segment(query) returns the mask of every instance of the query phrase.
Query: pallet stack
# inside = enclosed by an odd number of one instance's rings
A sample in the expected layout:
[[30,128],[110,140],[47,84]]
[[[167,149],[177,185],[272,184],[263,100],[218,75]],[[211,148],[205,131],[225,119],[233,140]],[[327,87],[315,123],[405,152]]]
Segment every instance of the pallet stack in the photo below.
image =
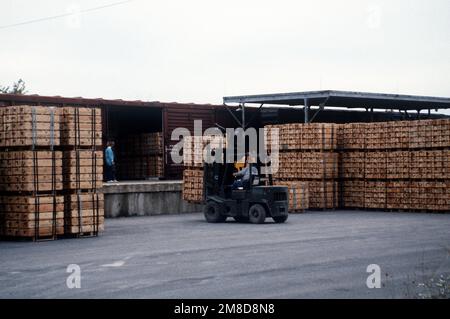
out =
[[62,189],[62,153],[54,149],[60,144],[59,109],[36,106],[11,106],[0,108],[0,215],[0,236],[17,238],[18,237],[38,239],[53,239],[64,233],[64,210],[63,197],[58,194]]
[[163,140],[161,131],[154,133],[133,134],[126,136],[118,140],[116,144],[118,158],[117,161],[117,175],[120,180],[143,180],[153,178],[158,178],[163,177],[164,173],[163,149]]
[[360,150],[365,149],[365,141],[366,127],[367,123],[350,123],[346,124],[338,125],[338,149],[353,150]]
[[283,186],[288,187],[289,199],[289,209],[288,207],[290,213],[301,213],[310,208],[309,201],[309,186],[307,182],[293,182],[285,181],[283,182],[278,182],[276,186]]
[[[338,143],[338,126],[334,124],[305,124],[270,125],[265,127],[266,149],[272,149],[278,143],[280,151],[279,158],[279,171],[273,175],[277,185],[286,181],[307,182],[309,191],[309,207],[315,209],[337,208],[338,202],[338,162],[339,155],[337,151]],[[279,141],[272,140],[272,130],[278,130],[279,134]]]
[[182,196],[185,201],[192,203],[201,203],[203,200],[203,170],[204,160],[208,154],[212,156],[217,152],[221,152],[222,149],[226,147],[226,141],[224,138],[205,136],[185,136],[183,142],[183,163],[184,167],[183,178],[183,187]]
[[[342,207],[353,208],[424,211],[450,211],[450,191],[449,187],[450,177],[450,120],[426,120],[422,121],[410,121],[362,124],[358,123],[345,125],[341,134],[343,148],[341,153]],[[351,138],[353,130],[358,130],[364,138],[364,143],[359,143],[357,148],[347,139]],[[364,190],[364,194],[359,190],[362,186]]]
[[203,169],[188,169],[183,170],[183,181],[182,196],[185,201],[192,203],[199,203],[203,201]]
[[104,231],[104,198],[101,192],[103,176],[103,165],[101,109],[95,108],[63,107],[61,111],[61,144],[63,151],[63,173],[65,213],[65,235],[74,237],[89,236],[97,236],[99,232]]

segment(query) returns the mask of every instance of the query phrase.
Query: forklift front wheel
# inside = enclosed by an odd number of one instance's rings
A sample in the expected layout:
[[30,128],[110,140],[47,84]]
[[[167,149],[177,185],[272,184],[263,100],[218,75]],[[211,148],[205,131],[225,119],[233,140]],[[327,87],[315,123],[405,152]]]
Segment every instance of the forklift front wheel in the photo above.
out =
[[249,210],[249,219],[251,223],[256,224],[260,224],[264,223],[266,216],[266,211],[264,207],[260,204],[255,204],[251,206]]
[[217,203],[213,202],[207,202],[204,208],[204,215],[207,222],[212,223],[218,223],[223,222],[226,220],[226,216],[222,215],[220,210],[220,206]]

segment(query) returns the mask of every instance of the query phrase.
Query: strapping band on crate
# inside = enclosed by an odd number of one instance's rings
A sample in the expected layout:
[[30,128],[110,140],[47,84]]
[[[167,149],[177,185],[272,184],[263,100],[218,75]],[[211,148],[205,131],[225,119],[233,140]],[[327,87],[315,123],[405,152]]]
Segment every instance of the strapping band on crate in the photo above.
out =
[[83,228],[82,221],[83,223],[82,214],[82,204],[81,195],[79,190],[77,190],[77,202],[78,214],[78,218],[79,228],[78,226],[79,233],[83,233]]
[[76,106],[74,110],[75,116],[75,122],[74,120],[75,128],[75,143],[74,143],[76,148],[80,146],[81,144],[81,136],[80,119],[79,108],[77,107]]
[[96,112],[95,108],[91,108],[92,130],[91,135],[93,147],[92,148],[92,171],[91,169],[92,175],[92,190],[91,188],[92,195],[93,223],[93,231],[94,235],[98,235],[99,227],[99,219],[98,198],[98,194],[96,193],[97,181],[97,164],[96,141],[95,136],[96,116]]
[[[35,213],[35,239],[39,238],[40,231],[39,227],[40,225],[39,210],[40,206],[38,194],[39,192],[38,167],[38,163],[37,152],[33,149],[33,184],[34,193]],[[23,154],[22,152],[22,156],[24,156]]]
[[81,190],[80,189],[80,183],[81,185],[80,176],[80,152],[77,148],[75,151],[76,159],[76,185],[77,205],[79,229],[80,234],[82,231],[82,209],[80,195]]
[[324,192],[323,193],[324,197],[323,195],[324,207],[327,208],[328,206],[327,186],[326,175],[326,160],[324,148],[325,142],[325,138],[324,125],[321,125],[322,141],[322,157],[323,155],[322,161],[323,171],[322,175]]
[[37,136],[37,131],[36,114],[36,108],[34,105],[32,108],[32,150],[34,150],[36,146]]
[[50,145],[51,151],[54,151],[54,143],[55,139],[54,137],[55,133],[54,130],[55,126],[54,117],[54,109],[52,108],[50,108]]
[[301,201],[301,209],[303,209],[303,211],[306,207],[306,203],[305,200],[306,194],[305,183],[303,183],[305,182],[301,183],[302,192]]
[[295,183],[292,187],[293,193],[293,208],[296,209],[297,209],[297,190],[295,186],[294,187]]
[[56,157],[54,147],[54,130],[55,126],[54,119],[54,110],[52,107],[50,110],[50,130],[51,132],[50,145],[52,157],[52,171],[51,188],[53,200],[53,217],[52,232],[53,236],[57,236],[57,225],[56,202]]

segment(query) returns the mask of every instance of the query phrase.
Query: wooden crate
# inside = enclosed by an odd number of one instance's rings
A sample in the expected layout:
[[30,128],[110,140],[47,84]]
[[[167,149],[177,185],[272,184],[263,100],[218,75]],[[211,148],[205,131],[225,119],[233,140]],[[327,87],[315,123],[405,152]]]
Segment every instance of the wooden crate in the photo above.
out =
[[410,152],[411,160],[411,179],[450,179],[450,150],[434,150],[432,151],[414,151]]
[[366,161],[364,152],[352,151],[341,152],[340,162],[341,160],[340,174],[342,178],[349,179],[364,179],[365,175],[365,161]]
[[116,144],[117,154],[120,158],[129,157],[136,157],[148,155],[160,155],[164,152],[163,145],[163,138],[161,132],[154,133],[150,133],[134,134],[127,135],[117,139]]
[[4,152],[0,152],[0,190],[7,192],[31,192],[35,191],[42,192],[62,189],[62,154],[58,151],[8,151]]
[[[211,136],[186,136],[183,140],[183,165],[186,167],[199,168],[203,168],[205,157],[206,159],[208,155],[211,161],[218,159],[220,161],[224,161],[224,157],[225,155],[223,150],[226,148],[226,138],[218,136],[215,137]],[[215,154],[219,154],[216,158]]]
[[450,181],[411,181],[410,186],[410,195],[411,209],[414,210],[441,211],[450,212]]
[[373,150],[386,149],[386,123],[381,122],[383,123],[371,123],[366,126],[365,145],[367,150]]
[[122,180],[142,180],[157,177],[162,177],[164,174],[163,141],[162,132],[157,132],[155,133],[131,134],[118,139],[116,144],[117,154],[116,161],[117,177]]
[[[279,146],[280,151],[291,150],[336,150],[338,145],[338,125],[330,123],[313,123],[307,124],[293,123],[295,124],[271,125],[265,127],[265,138],[267,139],[265,142],[266,148],[270,149],[275,146]],[[272,137],[272,130],[277,129],[279,133],[279,141],[273,140]]]
[[407,210],[411,209],[411,202],[410,185],[410,181],[386,181],[386,209],[398,209]]
[[24,106],[10,106],[0,108],[0,147],[16,147],[39,146],[58,146],[60,143],[60,109],[52,107],[36,106],[22,105]]
[[100,193],[90,192],[92,193],[87,193],[73,194],[64,196],[64,208],[65,230],[66,235],[82,234],[92,232],[100,232],[104,231],[104,196]]
[[182,196],[185,201],[195,203],[201,203],[203,200],[203,171],[199,169],[185,169],[183,173],[183,181]]
[[365,141],[367,123],[349,123],[347,124],[339,125],[339,133],[338,142],[340,149],[349,150],[363,150],[366,148],[365,145],[366,139]]
[[142,156],[128,157],[123,157],[119,158],[116,165],[117,167],[117,175],[120,180],[143,180],[154,177],[162,177],[164,174],[164,163],[162,155],[140,155]]
[[387,171],[386,172],[387,158],[387,152],[373,151],[375,152],[367,152],[365,155],[365,179],[386,179],[386,175]]
[[61,110],[61,134],[60,132],[61,140],[61,145],[67,146],[88,147],[98,146],[97,147],[102,146],[102,127],[101,108],[67,107],[63,107]]
[[309,193],[309,204],[311,209],[331,209],[338,208],[339,204],[339,189],[338,182],[332,181],[308,181]]
[[338,154],[333,152],[299,152],[296,151],[292,152],[284,152],[279,154],[279,168],[278,172],[274,174],[274,177],[278,179],[290,179],[294,180],[305,179],[333,179],[338,177]]
[[333,152],[304,152],[301,156],[301,175],[298,177],[301,179],[333,179],[338,177],[338,154]]
[[365,184],[364,204],[366,209],[386,209],[386,181],[366,181]]
[[90,150],[77,150],[73,151],[63,151],[63,163],[64,167],[63,172],[63,182],[64,188],[68,190],[79,189],[100,189],[103,185],[103,152]]
[[410,123],[407,121],[393,121],[384,123],[385,133],[385,149],[408,149],[410,140],[409,134],[410,132]]
[[11,196],[0,196],[0,236],[13,237],[20,237],[38,239],[41,237],[51,237],[57,235],[63,234],[64,228],[64,200],[62,196],[43,195],[43,196],[28,196],[13,195]]
[[353,180],[349,181],[342,181],[342,206],[345,208],[364,208],[365,206],[364,202],[365,194],[365,184],[364,180]]
[[283,152],[279,154],[279,164],[278,171],[273,174],[273,178],[281,180],[294,179],[298,179],[302,172],[302,153],[298,152]]
[[410,170],[411,166],[410,151],[392,151],[386,153],[386,179],[410,179]]
[[275,186],[283,186],[288,187],[289,211],[290,213],[294,213],[303,212],[309,208],[309,191],[308,182],[290,181],[278,181]]

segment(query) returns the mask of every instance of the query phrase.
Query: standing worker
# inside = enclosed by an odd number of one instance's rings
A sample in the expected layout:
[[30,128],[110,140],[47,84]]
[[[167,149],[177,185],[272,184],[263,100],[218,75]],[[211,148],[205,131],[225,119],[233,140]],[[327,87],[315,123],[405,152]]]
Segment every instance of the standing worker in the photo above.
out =
[[108,141],[107,146],[105,150],[105,157],[106,167],[105,176],[106,182],[115,182],[117,181],[115,175],[115,165],[114,152],[112,148],[113,148],[115,144],[114,141]]

